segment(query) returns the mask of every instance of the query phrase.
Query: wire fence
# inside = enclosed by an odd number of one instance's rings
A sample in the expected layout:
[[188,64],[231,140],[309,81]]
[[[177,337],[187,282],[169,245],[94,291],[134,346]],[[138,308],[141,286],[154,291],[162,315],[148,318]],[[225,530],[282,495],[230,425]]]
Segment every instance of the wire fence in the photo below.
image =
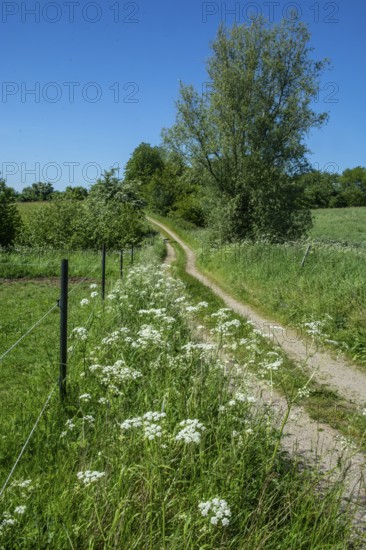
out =
[[[16,458],[5,479],[0,491],[0,497],[2,497],[34,434],[53,397],[58,386],[60,386],[60,379],[54,382],[51,390],[44,401],[40,411],[33,423]],[[114,268],[109,270],[109,282],[113,283],[117,280],[122,278],[125,270],[130,268],[136,258],[136,253],[139,254],[139,249],[134,249],[119,251],[111,251],[107,253],[107,265],[111,268],[111,263]],[[38,319],[29,326],[19,338],[4,351],[0,352],[0,362],[4,368],[0,369],[0,374],[8,365],[4,364],[4,359],[16,351],[29,335],[34,334],[49,317],[60,305],[60,301],[58,301],[46,311],[40,315]],[[102,273],[100,253],[94,256],[95,263],[88,271],[77,283],[73,285],[67,293],[67,297],[76,297],[78,291],[85,291],[85,284],[91,280],[98,280],[98,286],[106,283],[101,279],[106,276],[106,272]],[[98,293],[98,299],[94,301],[88,316],[84,321],[84,326],[90,328],[90,325],[93,321],[95,310],[102,297],[101,293]],[[72,310],[74,313],[80,311],[81,307],[80,297],[76,302],[75,298],[72,302]],[[51,338],[47,339],[47,346],[57,344],[56,331]],[[77,343],[69,354],[69,360],[77,349]],[[29,354],[37,354],[37,349],[29,348]],[[75,320],[70,315],[69,319],[71,326],[75,324]],[[4,394],[8,394],[6,387],[2,383],[2,390]],[[27,416],[27,421],[23,423],[28,429],[30,416]],[[14,406],[19,407],[18,395],[16,396]],[[25,377],[34,376],[34,370]],[[54,362],[50,357],[51,367],[54,368]],[[10,389],[15,378],[11,377]],[[52,376],[47,376],[48,381],[52,380]],[[31,392],[27,392],[32,394],[33,404],[35,396]],[[4,409],[8,412],[7,403]],[[2,321],[0,312],[0,326]],[[53,329],[58,328],[55,323]],[[72,279],[72,273],[68,276]],[[17,370],[19,372],[19,364]],[[23,407],[23,400],[21,404]]]

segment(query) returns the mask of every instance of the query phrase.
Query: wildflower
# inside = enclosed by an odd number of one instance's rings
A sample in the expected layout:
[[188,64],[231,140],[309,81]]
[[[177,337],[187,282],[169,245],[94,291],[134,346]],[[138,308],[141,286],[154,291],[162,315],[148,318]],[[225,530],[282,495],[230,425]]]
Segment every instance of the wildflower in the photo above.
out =
[[186,443],[194,443],[199,444],[201,437],[201,432],[206,429],[203,424],[196,419],[188,419],[183,421],[179,424],[183,429],[179,431],[175,438],[178,441],[182,440]]
[[151,423],[147,422],[144,426],[144,437],[148,439],[149,440],[153,440],[158,437],[159,439],[162,435],[162,430],[161,426],[155,423]]
[[81,471],[77,473],[77,476],[78,480],[82,482],[87,486],[95,482],[102,477],[105,476],[105,472],[86,470],[85,472]]
[[12,483],[12,487],[26,488],[30,488],[32,481],[31,479],[27,479],[27,480],[16,481]]
[[93,291],[90,295],[91,298],[95,298],[100,294],[96,291]]
[[88,287],[91,289],[96,289],[98,285],[94,283],[93,283]]
[[120,428],[123,430],[130,430],[128,429],[139,427],[143,425],[143,422],[141,417],[137,417],[129,419],[128,419],[123,422],[120,424]]
[[23,515],[26,509],[26,506],[24,505],[20,505],[22,506],[17,506],[14,511],[15,514]]
[[80,303],[81,306],[85,306],[89,304],[89,300],[86,298],[85,298],[81,300]]
[[217,498],[204,502],[199,503],[198,507],[200,511],[202,516],[207,517],[211,513],[210,522],[213,525],[219,525],[220,521],[223,527],[229,525],[231,514],[230,508],[225,500]]
[[83,327],[78,327],[74,328],[71,334],[71,336],[73,336],[83,341],[87,340],[88,334],[87,329]]
[[88,393],[84,393],[86,394],[83,394],[79,396],[79,400],[89,401],[91,399],[91,395]]

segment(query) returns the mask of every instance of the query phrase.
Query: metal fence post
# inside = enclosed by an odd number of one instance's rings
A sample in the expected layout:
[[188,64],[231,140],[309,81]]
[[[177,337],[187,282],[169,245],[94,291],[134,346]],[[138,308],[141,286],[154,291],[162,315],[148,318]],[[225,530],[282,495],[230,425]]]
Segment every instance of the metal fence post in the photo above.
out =
[[103,244],[102,251],[102,300],[104,300],[105,296],[105,282],[106,262],[106,248],[105,244]]
[[123,274],[123,251],[124,253],[123,249],[121,250],[120,251],[120,277],[122,280]]
[[66,396],[67,357],[67,326],[68,304],[68,260],[64,258],[61,262],[61,294],[59,303],[60,311],[60,364],[59,387],[61,400]]

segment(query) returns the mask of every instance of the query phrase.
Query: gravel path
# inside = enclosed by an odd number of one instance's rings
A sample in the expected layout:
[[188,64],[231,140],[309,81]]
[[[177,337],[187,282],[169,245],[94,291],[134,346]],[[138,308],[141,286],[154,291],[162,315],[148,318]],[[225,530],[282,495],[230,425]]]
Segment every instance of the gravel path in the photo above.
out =
[[[345,473],[344,502],[352,502],[356,530],[365,542],[362,547],[366,549],[366,487],[365,470],[366,462],[364,454],[345,447],[344,440],[337,431],[326,424],[314,421],[303,408],[294,405],[286,425],[285,436],[282,441],[282,448],[290,454],[299,456],[307,463],[317,464],[323,472],[331,472],[331,478],[338,480],[341,474],[340,463]],[[318,369],[317,380],[324,384],[325,382],[346,398],[360,405],[364,405],[366,393],[366,376],[342,360],[334,359],[327,354],[315,350],[309,359],[309,350],[306,343],[300,340],[290,331],[276,329],[274,340],[293,358],[300,363],[307,360],[307,367]],[[241,315],[251,319],[262,329],[268,327],[271,321],[260,316],[250,308],[233,298],[207,277],[198,271],[195,265],[195,254],[177,235],[163,224],[149,218],[152,223],[160,228],[182,247],[187,257],[186,271],[222,298],[228,307]],[[243,372],[250,388],[260,402],[269,405],[278,412],[279,423],[287,408],[287,403],[284,397],[268,388],[264,383],[248,372]],[[169,264],[175,259],[175,253],[173,247],[167,242],[168,255],[165,261]],[[271,325],[278,327],[277,322]],[[328,380],[331,375],[332,380]]]
[[314,379],[319,384],[325,384],[349,402],[362,409],[366,407],[366,373],[360,370],[349,362],[342,358],[334,358],[327,352],[301,338],[294,330],[280,326],[278,323],[262,316],[250,307],[240,302],[228,294],[208,277],[201,273],[196,267],[196,257],[191,248],[172,231],[164,225],[149,218],[155,225],[159,227],[183,248],[187,258],[186,271],[212,290],[223,299],[227,306],[237,313],[253,321],[263,334],[271,338],[275,344],[280,345],[289,357],[299,365],[304,365],[311,374],[315,371]]

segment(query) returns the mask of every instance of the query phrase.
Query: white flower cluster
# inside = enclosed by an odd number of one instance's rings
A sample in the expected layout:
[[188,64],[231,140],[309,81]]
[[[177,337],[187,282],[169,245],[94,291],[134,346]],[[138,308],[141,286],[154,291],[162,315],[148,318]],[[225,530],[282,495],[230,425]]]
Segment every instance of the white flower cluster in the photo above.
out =
[[74,328],[71,334],[71,336],[83,341],[87,340],[88,336],[88,333],[86,328],[82,327],[78,327]]
[[91,399],[91,395],[88,393],[87,393],[80,395],[79,398],[80,401],[89,401]]
[[69,431],[73,431],[75,427],[75,425],[73,421],[73,419],[68,419],[65,424],[66,426],[66,430],[61,433],[61,436],[62,438],[66,436]]
[[126,420],[120,424],[120,428],[125,431],[135,428],[143,427],[144,431],[144,437],[151,441],[157,438],[161,438],[163,434],[161,425],[157,423],[166,417],[166,413],[161,413],[149,411],[142,416],[129,419]]
[[90,365],[89,370],[97,375],[103,385],[107,386],[116,393],[119,394],[118,386],[121,386],[124,382],[132,380],[136,380],[142,377],[142,373],[134,369],[125,366],[125,362],[122,360],[118,360],[111,366],[103,366],[98,364]]
[[261,375],[263,376],[265,372],[277,371],[282,365],[283,363],[283,358],[279,356],[276,352],[269,352],[268,351],[266,360],[260,363],[259,365],[262,369],[262,371]]
[[164,343],[161,332],[158,331],[154,326],[150,325],[143,325],[138,332],[138,337],[136,340],[131,342],[131,347],[138,349],[147,349],[153,346],[159,345],[160,346]]
[[125,327],[121,327],[102,339],[101,343],[104,345],[110,346],[112,344],[122,339],[122,338],[126,338],[126,334],[130,333],[129,332],[129,329]]
[[222,308],[216,312],[211,314],[211,317],[215,318],[216,317],[221,320],[226,319],[229,315],[227,313],[233,311],[229,308]]
[[223,336],[233,336],[233,334],[231,329],[236,329],[240,327],[241,325],[240,321],[236,319],[231,319],[233,320],[223,321],[219,320],[219,321],[216,327],[209,332],[213,333],[217,333]]
[[187,353],[187,355],[192,355],[195,350],[197,350],[201,351],[203,355],[208,353],[216,349],[216,345],[211,343],[189,342],[187,344],[183,345],[181,349]]
[[81,471],[77,473],[77,477],[79,481],[83,483],[87,486],[95,482],[104,476],[105,476],[105,472],[87,470],[85,471]]
[[8,528],[13,526],[16,525],[17,521],[17,517],[13,517],[16,516],[19,516],[24,514],[26,509],[26,505],[20,505],[15,508],[13,512],[13,516],[7,511],[3,513],[3,518],[0,522],[0,535]]
[[32,481],[31,479],[26,479],[28,480],[24,480],[16,481],[12,483],[12,487],[27,488],[31,487]]
[[202,432],[206,429],[204,425],[197,419],[188,419],[180,422],[179,426],[183,428],[183,429],[179,431],[175,438],[178,441],[182,440],[186,443],[192,443],[199,444],[201,439]]
[[207,517],[210,512],[210,520],[211,524],[215,525],[219,525],[221,521],[222,526],[227,526],[230,522],[231,512],[229,507],[226,501],[222,499],[216,497],[211,500],[204,502],[199,503],[198,507],[203,517]]
[[89,300],[86,298],[85,298],[81,300],[80,303],[80,304],[82,307],[87,305],[89,304]]

